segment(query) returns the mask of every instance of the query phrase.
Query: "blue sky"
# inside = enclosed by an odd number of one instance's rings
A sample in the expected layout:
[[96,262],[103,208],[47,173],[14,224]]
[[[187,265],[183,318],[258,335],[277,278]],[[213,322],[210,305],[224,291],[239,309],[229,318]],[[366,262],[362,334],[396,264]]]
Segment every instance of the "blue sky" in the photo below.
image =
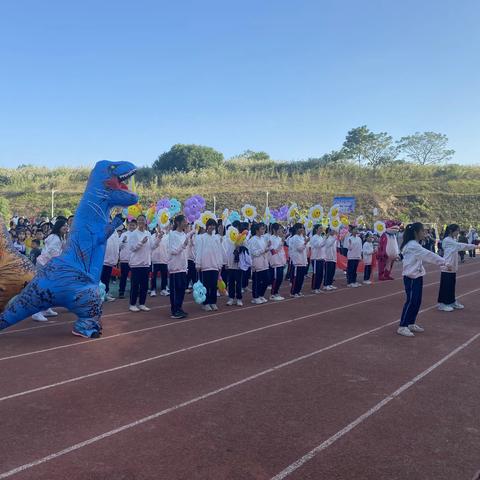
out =
[[188,1],[106,0],[58,1],[18,0],[0,3],[0,166],[16,166],[25,162],[41,165],[89,165],[100,159],[127,160],[146,166],[175,143],[194,143],[212,146],[229,157],[247,149],[267,151],[274,159],[289,160],[318,156],[340,146],[349,128],[365,124],[375,131],[387,131],[396,138],[417,131],[434,130],[448,135],[458,163],[480,163],[480,3],[476,0],[344,0],[244,0],[240,2],[208,0]]

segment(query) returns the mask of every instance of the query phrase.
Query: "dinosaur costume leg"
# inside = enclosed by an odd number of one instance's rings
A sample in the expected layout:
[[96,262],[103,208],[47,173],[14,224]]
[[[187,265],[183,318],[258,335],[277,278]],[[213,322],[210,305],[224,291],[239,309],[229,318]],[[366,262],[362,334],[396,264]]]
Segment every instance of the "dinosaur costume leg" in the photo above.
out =
[[392,260],[388,259],[387,264],[385,268],[385,272],[384,275],[385,279],[389,280],[393,280],[395,279],[391,276],[391,272],[393,268],[395,261],[396,260]]
[[74,298],[72,304],[67,307],[78,316],[78,320],[74,324],[72,331],[73,335],[81,336],[87,338],[98,338],[102,332],[101,318],[102,312],[102,303],[100,298],[98,286],[90,285],[74,293]]
[[378,275],[379,281],[383,281],[386,280],[386,275],[385,277],[386,271],[386,260],[382,257],[378,259]]

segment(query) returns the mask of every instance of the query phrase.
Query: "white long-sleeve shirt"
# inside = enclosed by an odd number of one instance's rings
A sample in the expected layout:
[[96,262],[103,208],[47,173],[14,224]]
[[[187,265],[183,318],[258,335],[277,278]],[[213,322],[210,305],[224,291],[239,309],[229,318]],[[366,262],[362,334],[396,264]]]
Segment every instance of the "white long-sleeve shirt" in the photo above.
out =
[[168,262],[168,269],[169,273],[180,273],[187,272],[188,266],[187,252],[185,242],[188,236],[183,232],[173,230],[168,234],[167,249],[167,253],[169,257]]
[[248,242],[248,248],[250,255],[252,259],[252,271],[257,272],[267,270],[269,267],[268,258],[268,254],[269,250],[267,247],[267,240],[262,236],[253,235]]
[[268,256],[269,263],[270,267],[275,268],[281,267],[286,265],[286,255],[283,244],[283,239],[275,235],[271,235],[270,238],[271,243],[270,252]]
[[220,236],[216,234],[212,234],[204,233],[205,234],[198,235],[195,241],[195,260],[196,268],[202,271],[220,271],[223,265],[223,251],[222,240]]
[[307,246],[305,243],[305,238],[299,235],[295,235],[290,239],[289,246],[289,255],[292,262],[294,266],[305,266],[308,264],[307,255]]
[[124,263],[128,263],[130,258],[131,251],[131,247],[130,240],[132,236],[132,235],[136,230],[132,231],[124,231],[120,237],[120,262]]
[[348,250],[347,255],[347,259],[353,260],[357,260],[361,259],[362,253],[362,242],[359,236],[350,235],[346,244]]
[[310,255],[311,260],[325,260],[325,248],[326,238],[322,235],[314,234],[311,238],[310,242],[311,256]]
[[414,279],[424,276],[426,272],[423,265],[423,261],[441,266],[446,264],[445,259],[421,246],[417,241],[411,240],[404,246],[402,251],[403,257],[403,276]]
[[235,256],[234,254],[236,247],[235,245],[228,241],[223,241],[222,245],[224,252],[225,263],[228,269],[239,269],[239,263],[235,261]]
[[55,234],[50,234],[45,240],[45,244],[41,254],[37,259],[37,263],[40,265],[44,265],[50,260],[55,257],[59,256],[62,252],[65,244],[65,240],[62,240],[59,236]]
[[336,264],[337,258],[337,238],[334,236],[327,236],[325,243],[325,260],[329,262],[335,262]]
[[168,232],[160,239],[156,237],[153,238],[152,262],[152,264],[168,264],[169,257],[167,252]]
[[120,238],[116,231],[107,239],[104,261],[104,265],[113,267],[117,265],[119,260],[120,242]]
[[[131,268],[142,267],[149,267],[151,264],[152,239],[150,232],[146,230],[145,231],[141,231],[137,229],[133,233],[128,243],[130,244],[130,255],[129,264]],[[144,238],[148,239],[143,243]]]
[[[458,252],[468,250],[475,249],[477,245],[473,244],[469,244],[461,243],[449,236],[443,239],[442,244],[442,248],[444,252],[443,256],[445,260],[446,264],[450,265],[452,268],[451,272],[457,272],[458,268]],[[449,272],[445,266],[441,267],[442,271]]]
[[374,248],[373,243],[366,241],[363,245],[362,251],[363,257],[363,261],[365,265],[371,265],[373,256]]

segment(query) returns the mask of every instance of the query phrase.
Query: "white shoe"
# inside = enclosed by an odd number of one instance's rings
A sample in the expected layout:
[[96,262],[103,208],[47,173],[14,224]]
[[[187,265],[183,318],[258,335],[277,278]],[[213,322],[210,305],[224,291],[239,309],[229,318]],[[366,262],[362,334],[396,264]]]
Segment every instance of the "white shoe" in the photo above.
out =
[[255,298],[251,300],[251,303],[257,305],[259,305],[263,303],[260,299],[261,298]]
[[211,304],[210,306],[213,311],[217,311],[218,310],[218,306],[215,304]]
[[170,294],[168,290],[162,290],[160,293],[161,296],[169,296],[169,294]]
[[53,317],[58,316],[58,312],[55,311],[50,308],[48,308],[48,309],[42,312],[44,316],[49,317]]
[[244,305],[242,300],[238,299],[237,298],[236,305],[241,307],[242,306]]
[[424,332],[424,328],[419,325],[415,324],[412,324],[408,326],[408,327],[411,332],[416,332],[420,333]]
[[358,288],[359,287],[363,286],[362,285],[361,283],[355,282],[353,285]]
[[230,298],[229,299],[226,304],[228,306],[230,306],[234,305],[234,299]]
[[283,297],[279,295],[274,295],[270,297],[270,300],[275,301],[280,301],[284,300],[284,297]]
[[370,281],[364,281],[363,284],[366,285],[370,285],[373,283]]
[[221,294],[218,290],[217,293],[217,297],[221,297]]
[[339,288],[333,285],[329,286],[332,287],[329,289],[333,290],[337,290]]
[[129,308],[130,311],[133,312],[138,312],[141,310],[135,305],[130,305]]
[[191,288],[187,288],[185,291],[186,294],[188,294],[192,293],[192,289]]
[[349,288],[353,288],[356,286],[353,284],[347,284],[347,287]]
[[116,298],[108,294],[107,293],[106,297],[105,297],[107,302],[112,302],[116,300]]
[[272,288],[272,287],[270,284],[268,287],[267,285],[267,290],[271,290]]
[[48,322],[48,318],[45,317],[42,312],[40,312],[33,315],[32,314],[32,318],[34,321],[41,322]]
[[438,310],[440,311],[451,312],[455,309],[451,306],[443,304],[439,304],[438,306]]
[[212,311],[212,309],[210,305],[204,305],[203,308],[204,311]]
[[463,305],[456,301],[456,302],[451,305],[449,305],[455,309],[463,309],[465,308],[464,305]]
[[330,285],[326,286],[324,288],[325,291],[329,291],[333,290],[332,286]]
[[313,290],[314,295],[315,294],[319,294],[323,292],[319,289],[317,289]]
[[397,334],[408,337],[413,337],[415,336],[410,330],[408,327],[399,327],[397,331]]
[[150,308],[145,306],[146,305],[139,305],[138,308],[141,311],[147,312],[151,310]]
[[156,297],[157,295],[157,294],[155,290],[152,290],[150,294],[150,297]]
[[264,297],[260,297],[261,302],[263,303],[267,303],[269,301]]

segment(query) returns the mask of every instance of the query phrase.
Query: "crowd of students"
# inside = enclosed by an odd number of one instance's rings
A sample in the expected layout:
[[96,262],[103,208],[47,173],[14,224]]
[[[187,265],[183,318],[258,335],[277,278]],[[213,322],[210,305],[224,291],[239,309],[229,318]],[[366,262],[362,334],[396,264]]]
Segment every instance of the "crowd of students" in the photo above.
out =
[[[363,285],[371,285],[372,265],[379,238],[374,233],[351,225],[347,234],[340,238],[335,230],[316,225],[308,235],[300,222],[288,228],[276,223],[269,225],[236,221],[231,226],[242,232],[246,232],[245,240],[240,246],[230,242],[227,237],[229,225],[225,228],[220,221],[209,219],[204,228],[195,228],[187,223],[183,215],[176,216],[168,227],[149,231],[145,216],[141,215],[120,228],[108,239],[101,281],[105,284],[107,301],[117,300],[109,291],[113,271],[118,272],[119,288],[118,298],[125,298],[127,281],[130,276],[129,308],[131,312],[149,311],[146,298],[159,294],[170,298],[171,318],[180,319],[188,315],[183,309],[185,294],[191,292],[194,285],[199,279],[206,288],[206,297],[202,307],[206,311],[218,310],[217,299],[224,283],[228,297],[227,306],[244,306],[244,294],[251,291],[251,303],[257,305],[285,300],[279,291],[283,281],[289,281],[290,296],[296,298],[303,296],[306,278],[310,277],[310,289],[314,294],[336,290],[337,252],[347,257],[346,275],[348,288],[357,288],[362,285],[358,280],[357,270],[360,260],[364,263]],[[478,236],[473,228],[466,237],[456,224],[449,225],[441,236],[437,254],[431,240],[434,236],[420,223],[414,223],[401,228],[398,237],[406,297],[398,333],[404,336],[411,336],[424,330],[416,322],[422,298],[424,262],[440,265],[441,275],[438,303],[439,310],[450,312],[464,307],[455,298],[456,273],[459,261],[464,261],[464,253],[468,250],[474,256]],[[61,253],[73,218],[58,217],[54,224],[45,221],[29,224],[23,219],[12,220],[10,232],[16,249],[41,265]],[[32,316],[35,320],[44,321],[58,313],[50,309]],[[271,292],[267,300],[267,288]]]

